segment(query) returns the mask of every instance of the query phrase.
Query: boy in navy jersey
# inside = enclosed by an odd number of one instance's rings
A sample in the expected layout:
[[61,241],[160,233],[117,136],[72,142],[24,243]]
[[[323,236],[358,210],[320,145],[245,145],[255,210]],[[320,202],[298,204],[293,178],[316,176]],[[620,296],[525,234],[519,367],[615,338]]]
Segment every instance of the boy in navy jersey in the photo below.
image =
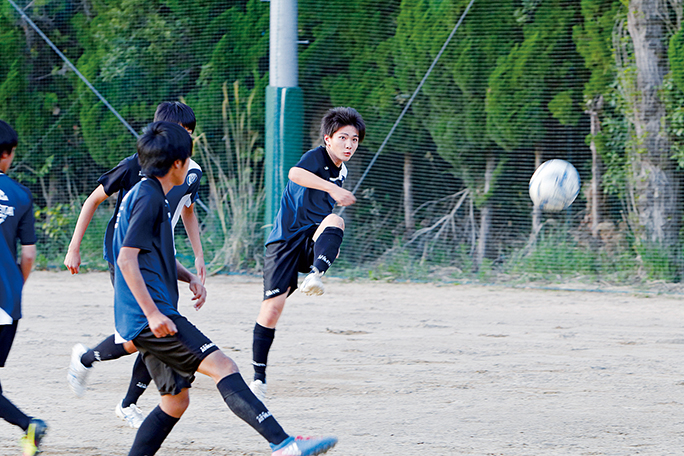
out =
[[336,444],[337,438],[295,438],[288,435],[262,403],[256,398],[242,378],[235,363],[210,340],[178,312],[178,280],[189,283],[196,310],[205,303],[206,291],[202,282],[175,259],[170,213],[166,198],[167,193],[185,178],[192,149],[192,139],[179,125],[167,122],[155,122],[149,126],[137,142],[138,154],[143,172],[147,178],[135,185],[124,198],[117,216],[113,244],[115,259],[115,322],[117,331],[124,338],[133,342],[139,351],[161,394],[161,403],[145,418],[136,435],[129,456],[149,456],[155,454],[189,405],[189,391],[196,372],[210,376],[215,382],[222,397],[232,411],[256,430],[271,444],[273,456],[322,454]]
[[[80,265],[80,244],[87,228],[98,206],[111,195],[118,192],[118,196],[114,213],[106,229],[104,240],[104,258],[108,261],[111,281],[114,286],[114,274],[112,242],[116,214],[125,195],[142,178],[137,153],[121,161],[117,166],[103,175],[98,179],[99,185],[92,193],[85,202],[75,228],[64,263],[72,274],[78,273]],[[199,231],[199,226],[194,210],[194,203],[197,197],[202,171],[198,164],[190,159],[190,169],[183,183],[173,188],[167,196],[173,215],[173,227],[181,216],[195,255],[195,266],[199,276],[204,284],[206,273]],[[135,346],[130,342],[119,339],[116,335],[111,335],[91,349],[80,343],[73,347],[71,361],[67,378],[72,389],[77,396],[82,396],[85,392],[85,384],[91,368],[95,362],[115,359],[136,352]],[[150,377],[142,361],[139,357],[135,362],[127,394],[115,409],[116,414],[133,428],[138,428],[144,419],[143,414],[136,404],[138,399],[149,385]],[[196,119],[191,107],[179,102],[163,102],[157,107],[154,117],[154,121],[167,121],[179,124],[191,133],[195,130]]]
[[[13,160],[18,140],[15,130],[5,122],[0,119],[0,368],[4,366],[17,331],[18,321],[22,316],[21,307],[22,288],[30,273],[36,257],[35,235],[32,193],[27,188],[11,179],[6,174]],[[21,428],[25,433],[20,442],[23,448],[23,456],[32,456],[37,453],[42,439],[47,431],[46,422],[26,415],[4,396],[0,384],[0,417],[8,422]],[[22,244],[20,261],[17,265],[17,242]]]
[[298,272],[310,272],[302,282],[301,291],[308,295],[321,295],[325,291],[320,277],[326,272],[338,255],[344,232],[344,220],[332,212],[334,205],[347,206],[355,203],[356,199],[352,193],[342,187],[348,171],[344,163],[350,160],[365,135],[365,124],[359,113],[351,108],[335,108],[328,111],[321,121],[321,134],[324,140],[324,146],[320,146],[305,153],[295,167],[288,172],[289,180],[282,196],[280,208],[274,223],[274,227],[267,240],[264,267],[264,295],[253,333],[253,354],[254,380],[249,386],[261,401],[266,397],[266,368],[268,353],[274,339],[275,327],[283,310],[287,297],[298,288]]

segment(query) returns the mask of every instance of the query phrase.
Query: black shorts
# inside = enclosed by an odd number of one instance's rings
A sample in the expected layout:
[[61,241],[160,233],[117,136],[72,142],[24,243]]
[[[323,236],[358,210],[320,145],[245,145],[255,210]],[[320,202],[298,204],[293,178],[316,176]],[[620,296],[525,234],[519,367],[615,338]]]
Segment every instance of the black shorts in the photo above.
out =
[[190,388],[200,363],[210,354],[219,348],[183,316],[174,315],[169,317],[177,327],[177,334],[156,338],[148,326],[132,341],[141,354],[144,362],[161,395],[178,395],[183,388]]
[[264,262],[264,300],[278,296],[287,292],[289,296],[298,288],[298,272],[309,273],[314,260],[314,242],[312,237],[318,226],[314,226],[296,237],[286,241],[279,241],[267,245]]
[[0,367],[4,367],[7,359],[16,334],[17,329],[18,325],[18,320],[14,320],[12,324],[8,325],[0,325]]

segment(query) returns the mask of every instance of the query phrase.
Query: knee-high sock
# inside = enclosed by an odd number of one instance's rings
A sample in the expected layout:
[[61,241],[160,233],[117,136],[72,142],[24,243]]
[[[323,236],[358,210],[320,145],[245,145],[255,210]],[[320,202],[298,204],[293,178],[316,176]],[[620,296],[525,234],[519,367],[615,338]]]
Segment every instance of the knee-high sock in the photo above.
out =
[[330,267],[337,257],[343,238],[344,233],[343,230],[337,227],[326,227],[314,244],[314,261],[313,266],[320,272],[325,272]]
[[152,456],[157,452],[165,439],[179,420],[179,418],[175,418],[163,412],[158,405],[156,408],[151,411],[141,425],[137,433],[132,447],[129,452],[129,456]]
[[101,361],[117,359],[129,354],[124,348],[123,344],[119,344],[115,343],[115,336],[111,335],[96,346],[82,355],[81,362],[84,366],[90,368],[95,361]]
[[2,388],[0,384],[0,418],[2,418],[9,423],[17,426],[26,431],[28,428],[31,418],[25,414],[2,394]]
[[289,437],[261,401],[259,401],[249,388],[239,373],[235,373],[225,377],[217,383],[217,387],[228,407],[240,418],[252,427],[270,443],[276,445],[282,442]]
[[132,374],[127,393],[122,402],[122,407],[125,408],[132,404],[136,404],[138,399],[146,390],[151,380],[151,376],[142,358],[142,355],[138,354],[132,370]]
[[275,328],[267,328],[257,323],[256,322],[253,333],[253,354],[254,380],[260,380],[266,384],[266,370],[269,351],[274,340]]

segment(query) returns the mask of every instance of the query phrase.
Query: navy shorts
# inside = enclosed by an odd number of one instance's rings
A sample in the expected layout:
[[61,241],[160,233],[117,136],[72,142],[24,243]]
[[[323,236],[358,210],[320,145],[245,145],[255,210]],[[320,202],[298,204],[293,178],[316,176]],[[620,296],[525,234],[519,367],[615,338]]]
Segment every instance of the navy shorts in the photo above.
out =
[[4,367],[7,359],[16,334],[17,329],[18,325],[18,320],[14,320],[12,324],[8,325],[0,325],[0,367]]
[[275,242],[267,245],[264,262],[264,300],[287,293],[291,295],[298,287],[298,272],[309,273],[314,260],[314,242],[312,238],[318,226],[313,227],[290,240]]
[[203,360],[210,354],[219,349],[216,345],[183,316],[175,315],[169,317],[177,327],[177,334],[156,338],[148,326],[132,341],[141,354],[144,362],[161,395],[178,395],[183,388],[190,388],[195,377],[195,373]]

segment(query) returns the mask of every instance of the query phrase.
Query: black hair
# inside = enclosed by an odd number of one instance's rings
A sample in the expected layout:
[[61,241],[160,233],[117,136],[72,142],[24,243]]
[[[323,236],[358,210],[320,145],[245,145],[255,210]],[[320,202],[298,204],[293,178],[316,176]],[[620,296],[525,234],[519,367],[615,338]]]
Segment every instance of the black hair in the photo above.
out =
[[138,159],[143,173],[147,176],[163,177],[167,174],[176,160],[186,161],[192,154],[192,140],[188,132],[182,127],[175,123],[162,121],[149,124],[144,130],[137,142]]
[[348,107],[338,107],[328,110],[321,122],[321,134],[323,137],[327,136],[332,137],[334,133],[344,126],[352,126],[357,129],[359,136],[359,143],[362,142],[365,136],[365,123],[360,115],[355,109]]
[[156,109],[153,121],[156,122],[161,121],[165,121],[179,124],[190,131],[194,132],[196,125],[196,119],[193,110],[188,106],[183,103],[175,101],[177,102],[162,102]]
[[12,151],[18,144],[18,136],[16,132],[7,122],[0,120],[0,157],[6,153],[9,155]]

